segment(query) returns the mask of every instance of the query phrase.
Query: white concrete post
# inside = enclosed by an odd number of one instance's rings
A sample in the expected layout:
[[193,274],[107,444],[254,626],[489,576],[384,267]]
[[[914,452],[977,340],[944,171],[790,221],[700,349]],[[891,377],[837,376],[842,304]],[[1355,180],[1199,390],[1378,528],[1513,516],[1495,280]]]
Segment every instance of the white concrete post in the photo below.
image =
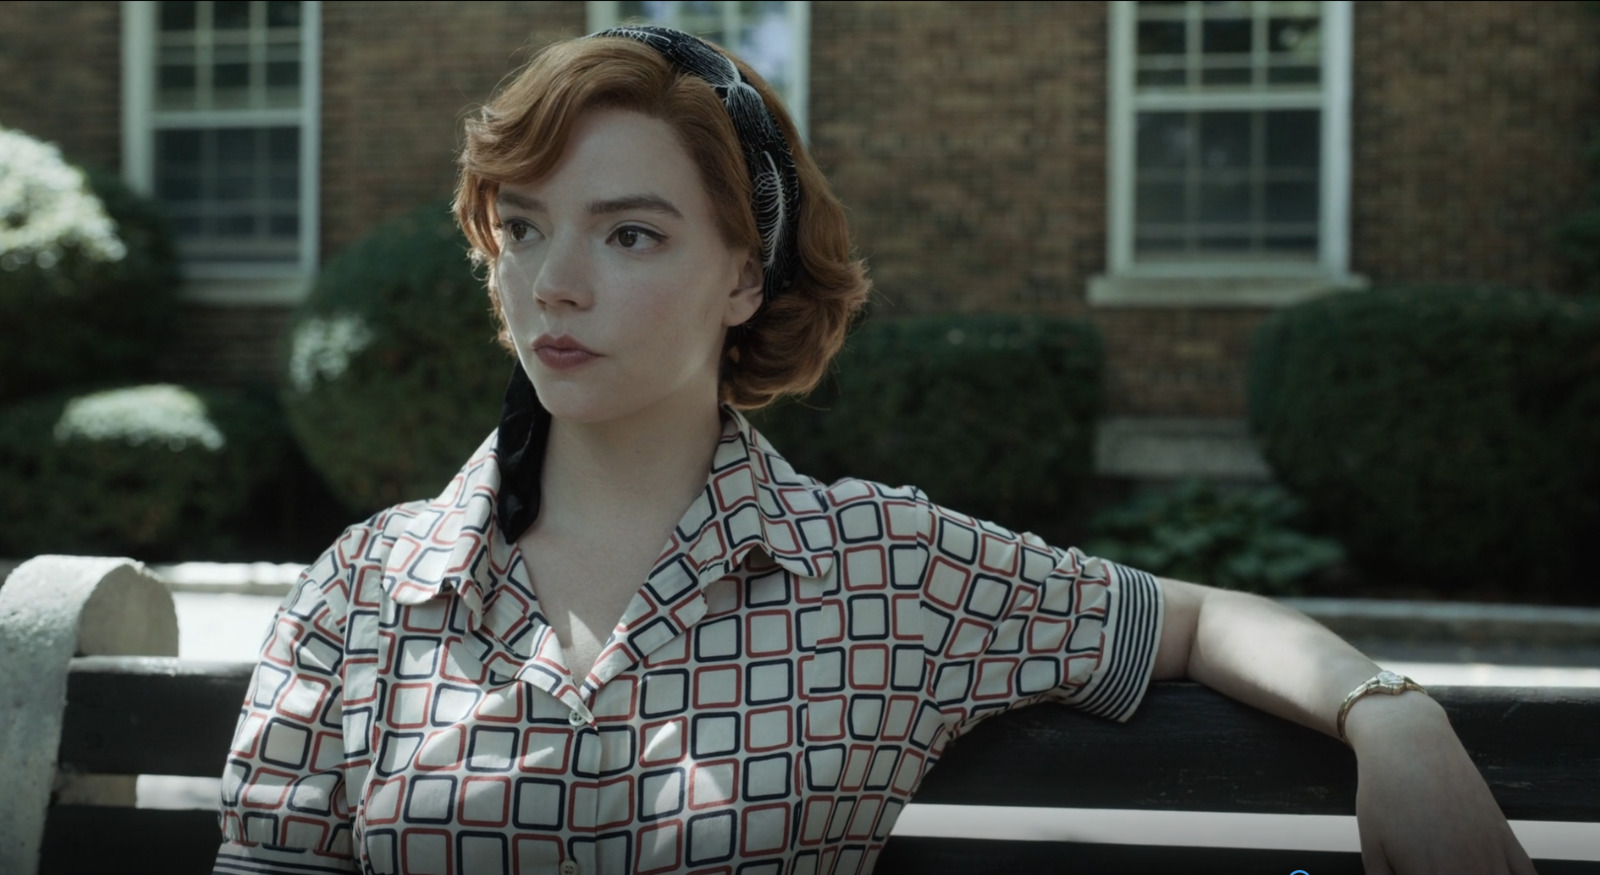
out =
[[80,655],[177,655],[177,621],[172,599],[165,583],[131,559],[49,555],[36,557],[18,566],[0,587],[0,785],[0,872],[31,875],[37,871],[46,816],[54,793],[57,801],[134,806],[135,776],[57,776],[56,770],[70,659]]

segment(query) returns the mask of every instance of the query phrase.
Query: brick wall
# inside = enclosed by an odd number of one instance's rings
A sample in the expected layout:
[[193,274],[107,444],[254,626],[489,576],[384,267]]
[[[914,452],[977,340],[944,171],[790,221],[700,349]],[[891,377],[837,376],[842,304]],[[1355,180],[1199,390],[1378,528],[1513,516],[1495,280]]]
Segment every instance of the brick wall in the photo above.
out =
[[1362,2],[1355,6],[1352,241],[1353,267],[1378,282],[1481,280],[1535,288],[1566,289],[1572,280],[1551,239],[1551,230],[1577,207],[1590,175],[1582,156],[1600,122],[1600,8],[1592,3],[1542,2]]
[[324,258],[341,250],[373,225],[431,201],[445,202],[454,189],[456,152],[466,111],[486,100],[502,77],[528,59],[525,48],[584,33],[585,7],[582,2],[511,3],[385,2],[343,2],[323,4],[322,250]]
[[812,7],[811,134],[816,157],[853,213],[858,239],[890,313],[1019,309],[1081,312],[1083,279],[1103,263],[1105,51],[1106,7],[1099,3],[955,3],[817,2]]
[[0,124],[59,145],[70,162],[95,164],[113,171],[121,170],[121,22],[118,2],[9,2],[0,4]]

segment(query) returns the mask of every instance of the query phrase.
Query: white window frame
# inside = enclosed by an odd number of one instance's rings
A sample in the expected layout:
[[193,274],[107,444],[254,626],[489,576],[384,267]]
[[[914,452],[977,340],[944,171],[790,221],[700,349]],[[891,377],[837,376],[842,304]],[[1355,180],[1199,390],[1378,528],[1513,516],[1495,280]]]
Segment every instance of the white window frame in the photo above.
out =
[[[1349,273],[1350,147],[1350,103],[1352,68],[1352,0],[1325,0],[1322,4],[1322,54],[1320,93],[1250,91],[1189,93],[1152,91],[1141,94],[1135,90],[1138,9],[1135,0],[1112,0],[1109,12],[1108,89],[1107,274],[1089,279],[1088,300],[1094,306],[1282,306],[1332,291],[1365,288],[1365,278]],[[1321,111],[1319,250],[1315,262],[1226,260],[1138,262],[1134,254],[1135,117],[1140,110],[1259,110],[1263,109],[1317,109]]]
[[292,304],[304,299],[319,266],[320,114],[321,2],[304,2],[301,23],[301,104],[298,108],[164,112],[155,109],[158,9],[154,0],[122,0],[122,109],[123,177],[133,189],[149,196],[154,194],[154,142],[156,132],[164,127],[299,125],[300,167],[298,260],[291,262],[183,264],[184,298],[193,301],[223,305]]
[[[790,86],[779,94],[802,138],[808,140],[809,63],[810,47],[810,0],[786,0],[790,27],[797,36],[798,44],[786,76]],[[586,3],[588,28],[591,33],[616,26],[620,22],[619,0],[590,0]],[[735,32],[739,22],[739,3],[720,0],[717,4],[722,11],[724,32]],[[665,21],[665,26],[676,26],[676,21]]]

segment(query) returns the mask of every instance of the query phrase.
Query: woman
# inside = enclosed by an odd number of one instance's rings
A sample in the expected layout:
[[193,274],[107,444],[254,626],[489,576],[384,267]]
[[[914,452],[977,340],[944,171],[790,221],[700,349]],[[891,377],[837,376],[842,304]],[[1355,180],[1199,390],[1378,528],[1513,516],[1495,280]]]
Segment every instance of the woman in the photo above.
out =
[[517,358],[501,424],[438,499],[396,506],[351,529],[300,578],[267,640],[225,777],[219,872],[868,872],[904,803],[947,744],[984,717],[1046,698],[1126,721],[1150,680],[1190,678],[1281,716],[1347,739],[1359,756],[1358,819],[1369,873],[1533,871],[1439,706],[1423,693],[1368,697],[1377,666],[1304,616],[1257,597],[1161,579],[938,508],[917,490],[844,479],[828,488],[794,472],[737,411],[814,385],[868,291],[839,206],[770,89],[751,70],[685,33],[631,27],[549,47],[468,125],[455,211],[486,271],[503,343]]

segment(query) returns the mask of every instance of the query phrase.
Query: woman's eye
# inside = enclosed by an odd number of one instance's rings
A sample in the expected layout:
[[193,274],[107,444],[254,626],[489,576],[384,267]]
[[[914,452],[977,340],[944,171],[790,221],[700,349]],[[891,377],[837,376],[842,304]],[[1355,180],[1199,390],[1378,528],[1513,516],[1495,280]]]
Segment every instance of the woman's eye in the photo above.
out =
[[508,219],[501,222],[501,226],[504,236],[512,242],[522,242],[534,233],[533,226],[525,220],[519,219]]
[[664,238],[659,234],[637,226],[625,226],[613,232],[612,238],[617,244],[625,249],[634,250],[643,250],[651,248],[661,242]]

